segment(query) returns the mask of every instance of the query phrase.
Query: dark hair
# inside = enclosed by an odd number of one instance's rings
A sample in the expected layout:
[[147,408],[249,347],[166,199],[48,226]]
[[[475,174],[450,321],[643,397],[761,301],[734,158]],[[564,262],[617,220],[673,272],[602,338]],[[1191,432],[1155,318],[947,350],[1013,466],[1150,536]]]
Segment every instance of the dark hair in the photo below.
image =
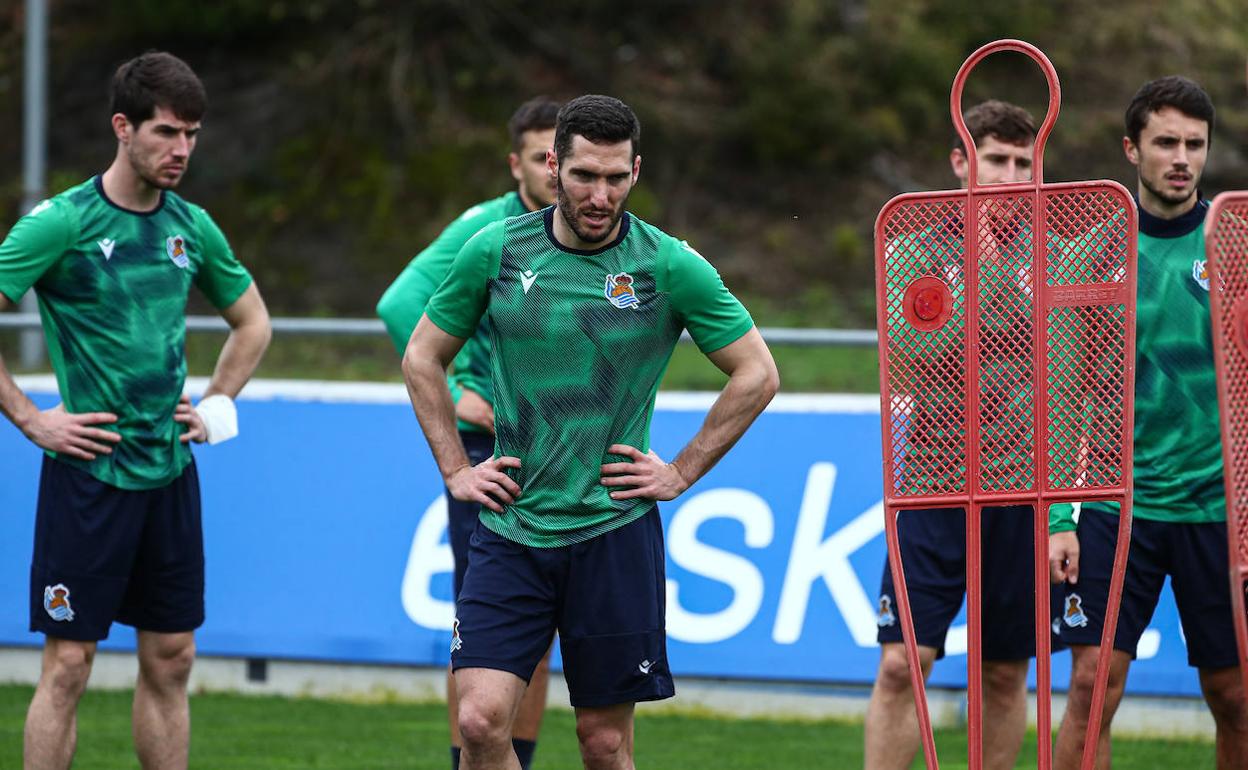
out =
[[569,101],[558,112],[554,146],[557,159],[561,162],[570,152],[574,136],[581,136],[595,144],[613,144],[625,141],[631,141],[632,158],[636,158],[639,152],[641,127],[635,113],[623,102],[610,96],[596,95],[584,95]]
[[[986,137],[990,136],[1009,144],[1024,146],[1033,142],[1037,133],[1035,122],[1031,114],[1025,109],[1013,104],[997,100],[988,100],[974,106],[964,113],[964,121],[971,136],[977,147]],[[966,151],[960,136],[955,132],[953,147]]]
[[1138,144],[1141,133],[1151,114],[1157,112],[1166,107],[1171,107],[1190,117],[1206,121],[1211,143],[1215,114],[1214,106],[1208,94],[1197,83],[1183,76],[1171,75],[1147,82],[1136,92],[1125,113],[1125,132],[1132,143]]
[[181,120],[192,122],[201,120],[207,108],[206,93],[200,80],[186,63],[171,53],[151,51],[125,62],[118,68],[112,79],[110,105],[110,115],[122,113],[134,127],[153,117],[158,106],[169,109]]
[[519,107],[511,117],[508,123],[508,129],[513,150],[517,152],[523,149],[523,136],[526,132],[547,130],[555,128],[560,107],[560,103],[546,96],[539,96],[527,101]]

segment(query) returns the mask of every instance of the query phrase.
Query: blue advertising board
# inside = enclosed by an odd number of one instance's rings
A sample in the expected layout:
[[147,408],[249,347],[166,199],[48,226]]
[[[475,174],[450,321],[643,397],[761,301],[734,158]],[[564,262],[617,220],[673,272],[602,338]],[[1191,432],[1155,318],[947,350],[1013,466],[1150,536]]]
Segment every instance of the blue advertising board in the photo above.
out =
[[[224,445],[195,447],[203,493],[207,572],[207,622],[196,636],[200,654],[420,665],[446,664],[452,619],[451,566],[441,482],[401,385],[262,381],[250,384],[239,401],[241,437]],[[870,683],[877,669],[876,600],[884,555],[879,407],[876,396],[781,396],[716,468],[680,498],[661,507],[667,541],[669,656],[675,674],[740,679]],[[6,421],[0,421],[0,645],[37,645],[41,638],[27,631],[27,589],[40,452]],[[1176,611],[1167,589],[1139,651],[1128,685],[1133,693],[1198,694],[1196,672],[1188,667]],[[714,395],[663,393],[653,421],[652,446],[663,457],[672,458],[700,426]],[[931,681],[937,686],[965,686],[965,619],[960,616]],[[28,377],[19,382],[42,408],[58,402],[51,377]],[[132,649],[134,632],[116,624],[103,649]],[[1059,689],[1068,679],[1069,655],[1057,654],[1053,681]]]

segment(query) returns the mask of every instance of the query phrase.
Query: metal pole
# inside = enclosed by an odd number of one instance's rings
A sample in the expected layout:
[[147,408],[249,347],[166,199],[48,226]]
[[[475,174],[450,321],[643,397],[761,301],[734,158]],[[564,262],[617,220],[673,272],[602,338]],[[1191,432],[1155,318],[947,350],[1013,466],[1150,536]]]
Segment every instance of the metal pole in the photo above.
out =
[[[23,194],[21,214],[25,214],[44,197],[46,185],[46,129],[47,95],[46,81],[47,59],[47,0],[25,0],[26,22],[24,60],[24,97]],[[37,368],[44,362],[43,334],[36,330],[22,332],[20,336],[20,365],[26,370]],[[28,291],[20,302],[21,311],[28,313],[37,312],[37,302],[33,291]]]

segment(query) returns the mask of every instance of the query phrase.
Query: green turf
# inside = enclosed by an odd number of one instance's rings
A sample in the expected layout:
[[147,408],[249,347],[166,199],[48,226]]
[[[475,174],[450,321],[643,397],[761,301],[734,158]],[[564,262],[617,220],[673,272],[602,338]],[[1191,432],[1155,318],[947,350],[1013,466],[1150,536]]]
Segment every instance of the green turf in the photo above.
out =
[[[218,770],[296,768],[398,768],[444,770],[448,767],[445,714],[442,704],[379,703],[369,704],[302,698],[257,697],[221,694],[197,694],[192,697],[193,734],[191,767]],[[854,768],[862,765],[862,725],[827,721],[738,720],[658,712],[642,708],[637,725],[637,766],[650,770],[675,770],[781,768]],[[89,690],[81,703],[76,770],[138,768],[131,749],[128,692]],[[1211,767],[1214,749],[1209,743],[1153,740],[1119,740],[1114,743],[1114,768]],[[535,766],[540,770],[580,767],[571,712],[549,711]],[[0,685],[0,768],[20,767],[22,723],[32,688]],[[937,737],[942,769],[966,767],[965,733],[941,730]],[[1024,748],[1019,767],[1034,767],[1035,737],[1032,733]]]

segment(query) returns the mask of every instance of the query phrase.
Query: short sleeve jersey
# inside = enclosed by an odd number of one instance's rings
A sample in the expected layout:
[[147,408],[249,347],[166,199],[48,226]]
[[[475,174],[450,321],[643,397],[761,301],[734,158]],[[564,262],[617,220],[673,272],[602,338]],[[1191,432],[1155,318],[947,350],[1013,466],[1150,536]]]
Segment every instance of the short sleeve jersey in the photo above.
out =
[[700,350],[710,353],[739,339],[754,326],[749,314],[727,290],[713,267],[687,244],[626,213],[621,220],[618,236],[602,248],[583,252],[558,245],[553,233],[553,207],[489,225],[467,243],[425,311],[433,323],[449,334],[467,338],[483,316],[488,319],[493,348],[491,367],[495,400],[496,456],[518,456],[523,467],[509,472],[523,490],[520,498],[501,513],[482,510],[481,522],[496,533],[529,547],[556,547],[584,541],[635,520],[653,507],[649,499],[613,500],[601,482],[600,464],[622,460],[606,450],[616,442],[647,451],[656,391],[682,330],[687,329]]
[[[1148,520],[1187,523],[1224,521],[1226,513],[1218,404],[1203,224],[1209,205],[1202,199],[1188,214],[1166,221],[1139,209],[1138,257],[1133,485],[1133,516]],[[1074,530],[1069,506],[1055,507],[1050,516],[1050,531]],[[1085,508],[1117,513],[1117,503],[1085,503]]]
[[37,205],[14,226],[0,246],[0,292],[15,303],[32,286],[36,292],[49,353],[65,408],[71,412],[113,412],[119,420],[111,428],[122,436],[112,453],[88,462],[64,455],[57,459],[83,469],[101,481],[122,489],[153,489],[176,479],[191,459],[189,447],[178,440],[184,429],[172,419],[185,382],[185,306],[192,283],[218,308],[228,307],[251,285],[251,277],[234,256],[221,231],[203,209],[166,190],[155,210],[141,213],[119,208],[105,196],[101,179],[97,176]]
[[[378,315],[382,318],[398,352],[402,355],[410,337],[432,296],[449,272],[454,259],[467,240],[487,224],[526,213],[527,209],[518,193],[514,191],[470,207],[444,229],[434,241],[411,260],[403,271],[387,289],[377,306]],[[493,403],[489,372],[490,342],[484,320],[456,356],[448,383],[457,399],[463,388],[468,388]],[[482,431],[480,427],[460,421],[459,429],[469,431]]]

